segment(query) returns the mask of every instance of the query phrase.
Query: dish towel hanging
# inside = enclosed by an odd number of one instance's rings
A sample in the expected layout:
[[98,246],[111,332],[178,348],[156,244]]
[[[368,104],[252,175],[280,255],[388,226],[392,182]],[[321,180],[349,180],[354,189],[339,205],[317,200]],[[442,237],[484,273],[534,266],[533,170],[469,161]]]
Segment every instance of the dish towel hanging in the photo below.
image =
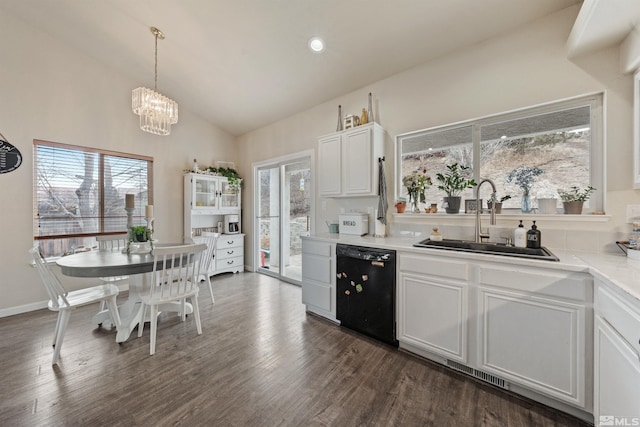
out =
[[377,218],[381,223],[386,225],[386,213],[388,209],[387,195],[386,190],[386,181],[384,167],[384,158],[379,158],[379,179],[378,188],[379,200],[377,212]]

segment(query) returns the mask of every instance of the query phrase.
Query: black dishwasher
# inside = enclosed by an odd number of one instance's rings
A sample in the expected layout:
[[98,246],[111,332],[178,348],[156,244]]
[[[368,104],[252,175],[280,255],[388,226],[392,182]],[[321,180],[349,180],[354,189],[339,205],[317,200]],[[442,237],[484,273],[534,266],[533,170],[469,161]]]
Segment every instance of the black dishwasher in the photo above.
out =
[[395,333],[395,293],[396,255],[395,251],[382,249],[336,244],[337,264],[337,318],[343,326],[354,330],[394,346],[398,346]]

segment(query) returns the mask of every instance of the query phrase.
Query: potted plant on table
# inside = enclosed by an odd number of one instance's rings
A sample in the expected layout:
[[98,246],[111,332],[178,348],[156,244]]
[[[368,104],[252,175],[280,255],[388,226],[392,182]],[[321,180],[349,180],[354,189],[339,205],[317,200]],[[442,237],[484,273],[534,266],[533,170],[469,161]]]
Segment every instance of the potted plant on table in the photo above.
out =
[[148,253],[153,249],[152,230],[145,226],[141,225],[131,227],[129,235],[128,251],[132,253]]
[[487,206],[490,211],[492,207],[492,204],[495,208],[495,213],[500,215],[501,211],[503,202],[512,198],[511,197],[510,195],[506,195],[498,199],[495,195],[492,195],[491,199],[487,201]]
[[532,208],[531,203],[530,191],[536,177],[545,172],[541,168],[535,167],[520,166],[510,172],[507,176],[506,181],[510,183],[513,182],[520,187],[523,191],[521,207],[521,211],[525,213],[530,213]]
[[563,202],[564,214],[581,214],[584,202],[588,200],[592,192],[596,190],[593,186],[589,186],[583,190],[576,186],[572,186],[568,191],[558,189],[558,194]]
[[468,174],[469,167],[458,165],[458,162],[447,166],[447,171],[444,173],[437,173],[436,176],[439,182],[438,189],[444,191],[447,195],[444,199],[444,205],[446,213],[458,213],[460,209],[461,198],[459,195],[461,191],[476,186],[477,184],[473,178],[468,178],[464,175]]

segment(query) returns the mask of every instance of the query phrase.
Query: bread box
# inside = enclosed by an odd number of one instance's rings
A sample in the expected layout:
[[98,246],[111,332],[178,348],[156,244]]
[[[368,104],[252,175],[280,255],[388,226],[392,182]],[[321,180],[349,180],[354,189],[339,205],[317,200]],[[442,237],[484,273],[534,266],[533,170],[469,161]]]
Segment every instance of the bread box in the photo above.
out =
[[368,214],[362,213],[347,213],[339,215],[339,234],[356,235],[363,235],[368,234],[369,228],[369,218]]

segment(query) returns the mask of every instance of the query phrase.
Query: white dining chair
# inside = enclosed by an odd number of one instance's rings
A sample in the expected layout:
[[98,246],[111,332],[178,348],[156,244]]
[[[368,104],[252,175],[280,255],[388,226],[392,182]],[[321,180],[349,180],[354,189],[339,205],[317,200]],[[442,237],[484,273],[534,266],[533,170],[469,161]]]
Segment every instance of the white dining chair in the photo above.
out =
[[[121,251],[126,249],[129,237],[127,232],[108,235],[100,235],[95,237],[98,244],[98,251]],[[119,286],[128,285],[129,276],[125,275],[126,276],[100,277],[101,281],[106,284],[112,284]],[[106,307],[105,301],[101,302],[99,311],[104,311]]]
[[102,251],[120,251],[126,248],[128,240],[128,233],[124,232],[122,233],[96,236],[96,240],[98,244],[98,249]]
[[62,284],[41,255],[37,246],[29,250],[35,266],[42,280],[44,286],[50,298],[48,305],[49,310],[58,312],[57,320],[53,340],[54,352],[52,361],[52,365],[57,364],[64,337],[69,320],[71,311],[77,307],[100,302],[105,301],[110,312],[113,324],[118,328],[121,326],[120,318],[116,303],[116,298],[119,292],[117,287],[112,284],[105,284],[83,289],[72,291],[66,291]]
[[[175,301],[180,302],[183,306],[181,313],[182,320],[186,320],[186,312],[183,304],[188,297],[191,302],[198,335],[202,334],[202,330],[197,295],[198,297],[199,288],[197,279],[200,273],[200,268],[203,263],[201,258],[207,247],[203,244],[186,245],[165,247],[155,247],[153,252],[154,258],[154,264],[151,283],[148,293],[140,295],[143,306],[141,319],[145,319],[149,309],[150,328],[150,355],[155,354],[157,329],[158,305]],[[142,336],[144,328],[144,321],[141,321],[138,330],[138,337]]]
[[211,302],[213,305],[215,301],[211,283],[209,270],[212,262],[213,262],[216,246],[217,236],[210,235],[206,236],[196,236],[192,238],[195,243],[201,243],[206,244],[207,247],[202,256],[202,264],[200,267],[200,273],[198,277],[198,281],[205,281],[208,286],[211,298]]

